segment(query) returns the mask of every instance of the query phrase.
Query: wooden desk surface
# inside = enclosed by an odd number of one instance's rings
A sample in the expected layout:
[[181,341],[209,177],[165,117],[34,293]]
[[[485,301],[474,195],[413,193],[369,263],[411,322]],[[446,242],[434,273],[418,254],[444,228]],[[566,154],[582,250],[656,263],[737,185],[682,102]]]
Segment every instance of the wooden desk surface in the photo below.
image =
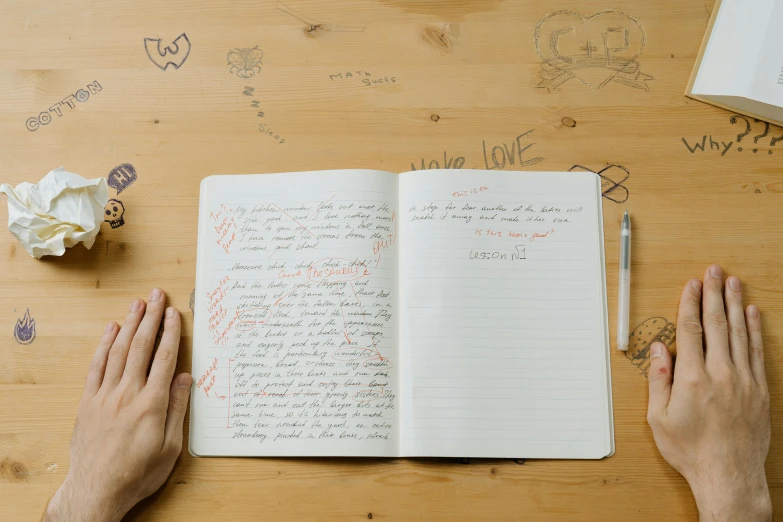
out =
[[[625,13],[607,12],[607,1],[417,0],[343,1],[166,1],[7,0],[0,9],[0,181],[35,181],[60,164],[88,178],[105,177],[119,164],[133,164],[138,179],[115,197],[125,204],[124,225],[113,229],[107,222],[90,252],[79,245],[61,258],[31,259],[3,226],[0,234],[0,520],[35,520],[68,471],[70,435],[89,360],[105,322],[123,318],[129,302],[158,284],[169,292],[171,303],[186,312],[180,369],[190,369],[192,317],[187,308],[194,285],[199,181],[213,173],[258,173],[358,167],[400,172],[455,160],[471,168],[492,166],[491,150],[532,129],[525,157],[545,157],[534,169],[559,171],[578,165],[596,171],[606,168],[604,211],[611,328],[614,332],[619,223],[626,207],[635,218],[632,323],[649,322],[648,339],[670,330],[682,284],[714,261],[743,278],[748,298],[762,308],[773,413],[773,440],[767,468],[775,508],[783,510],[783,279],[780,268],[783,257],[783,144],[769,145],[783,130],[773,126],[765,137],[762,123],[731,120],[731,114],[682,96],[713,5],[694,0],[625,1],[612,5]],[[643,351],[636,361],[613,351],[612,366],[617,455],[599,462],[509,461],[439,462],[427,460],[345,459],[195,459],[185,451],[161,493],[128,516],[135,520],[368,520],[697,520],[687,483],[660,458],[645,420],[647,393]],[[14,326],[29,308],[38,336],[27,346],[14,340]],[[165,58],[145,52],[145,38],[160,38],[163,48],[184,32],[179,51]],[[574,67],[572,58],[609,52],[612,66]],[[568,25],[576,29],[554,41],[551,35]],[[507,171],[520,167],[502,156]]]

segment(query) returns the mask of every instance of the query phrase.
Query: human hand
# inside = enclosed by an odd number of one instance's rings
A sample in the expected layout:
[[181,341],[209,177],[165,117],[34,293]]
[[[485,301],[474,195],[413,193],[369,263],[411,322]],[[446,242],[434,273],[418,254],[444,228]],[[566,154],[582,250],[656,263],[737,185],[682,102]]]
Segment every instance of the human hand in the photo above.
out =
[[[44,516],[44,522],[65,521],[95,522],[118,521],[138,502],[158,489],[169,475],[182,448],[183,426],[192,380],[191,375],[184,373],[173,379],[178,353],[181,330],[180,314],[173,308],[165,308],[165,294],[159,289],[152,289],[149,305],[140,299],[134,300],[122,329],[114,321],[108,325],[90,365],[83,395],[79,407],[70,450],[70,470],[64,482],[51,501]],[[150,359],[165,309],[164,332],[151,365]]]
[[657,445],[664,459],[684,476],[692,489],[702,521],[772,521],[772,510],[764,466],[769,450],[771,429],[769,395],[766,379],[759,309],[752,304],[743,310],[741,281],[736,277],[729,277],[724,287],[722,270],[716,264],[707,269],[703,284],[697,279],[691,280],[682,292],[677,325],[677,355],[676,368],[668,349],[660,342],[651,347],[648,418]]

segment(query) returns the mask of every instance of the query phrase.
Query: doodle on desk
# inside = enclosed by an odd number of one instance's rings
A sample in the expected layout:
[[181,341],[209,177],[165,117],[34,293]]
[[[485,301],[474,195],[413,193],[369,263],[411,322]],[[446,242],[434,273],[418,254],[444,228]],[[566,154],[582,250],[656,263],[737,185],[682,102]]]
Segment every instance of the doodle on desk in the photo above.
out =
[[364,76],[369,77],[372,75],[368,72],[364,71],[348,71],[343,74],[343,72],[339,72],[336,74],[330,74],[329,77],[331,81],[352,78],[356,77],[360,78]]
[[571,10],[563,10],[548,14],[537,24],[534,33],[535,48],[542,60],[539,87],[552,92],[573,78],[596,91],[613,82],[649,92],[648,80],[654,80],[652,76],[641,72],[641,66],[637,60],[642,53],[646,43],[646,35],[638,20],[616,9],[607,9],[585,17]]
[[251,78],[260,72],[262,63],[263,51],[256,46],[252,48],[236,48],[229,50],[227,57],[227,62],[229,66],[229,72],[236,75],[240,78],[247,79]]
[[28,307],[23,318],[17,320],[14,330],[14,338],[18,344],[29,345],[35,340],[36,332],[35,320],[30,315],[30,311]]
[[[733,125],[738,123],[740,119],[744,120],[746,124],[746,128],[744,132],[737,134],[737,141],[738,144],[747,136],[751,133],[752,126],[748,117],[741,115],[733,115],[730,119],[730,123]],[[757,145],[760,139],[767,137],[770,133],[770,123],[753,118],[755,123],[760,123],[764,125],[764,132],[753,137],[754,143]],[[774,137],[770,139],[770,147],[774,147],[779,141],[783,140],[783,135],[776,138]],[[756,147],[752,149],[752,153],[757,153],[760,149]],[[738,146],[736,151],[742,152],[745,148]],[[767,151],[769,155],[773,155],[773,151],[771,148]]]
[[[722,157],[729,151],[734,143],[733,141],[726,142],[714,140],[712,135],[709,135],[709,140],[710,148],[706,148],[708,135],[703,135],[701,143],[695,141],[692,148],[685,137],[680,138],[692,155],[698,150],[704,152],[707,150],[714,150],[719,152]],[[739,151],[743,150],[740,147]]]
[[[692,144],[683,136],[681,140],[691,154],[698,152],[714,152],[724,156],[732,150],[732,146],[736,144],[735,151],[740,152],[750,150],[755,154],[764,148],[764,142],[759,144],[760,140],[769,138],[769,148],[766,154],[773,155],[775,146],[783,139],[783,134],[775,137],[782,129],[775,127],[775,131],[769,123],[742,115],[734,114],[729,118],[729,124],[734,125],[744,123],[744,126],[740,125],[741,131],[732,138],[728,138],[725,142],[721,138],[715,139],[712,134],[704,134],[701,140],[695,139]],[[746,148],[743,140],[754,132],[754,125],[758,134],[753,135],[753,146]]]
[[[258,130],[266,135],[271,137],[281,145],[285,143],[285,139],[280,136],[279,132],[272,131],[269,124],[263,123],[258,125]],[[242,94],[246,96],[253,96],[254,94],[255,88],[249,86],[245,87]],[[251,107],[256,108],[260,108],[260,102],[255,99],[251,101]],[[261,118],[265,117],[265,111],[257,111],[256,116]]]
[[645,377],[648,377],[650,365],[650,359],[649,354],[650,346],[655,342],[662,342],[670,349],[674,343],[676,338],[676,332],[675,325],[662,317],[651,317],[636,327],[631,333],[629,337],[629,349],[625,353],[627,358],[638,368]]
[[183,32],[169,45],[161,49],[161,38],[144,38],[144,44],[145,50],[150,60],[163,71],[166,71],[170,65],[175,69],[179,69],[185,62],[188,57],[191,50],[191,44],[185,32]]
[[[601,185],[603,197],[616,203],[624,203],[628,200],[629,192],[627,188],[622,184],[630,178],[630,173],[627,168],[619,165],[612,164],[605,167],[597,172],[580,165],[574,165],[568,171],[580,170],[597,174],[601,179]],[[613,169],[618,169],[617,178],[622,177],[621,181],[616,181],[613,176],[606,174]]]
[[447,169],[462,169],[465,163],[465,156],[460,156],[456,158],[449,156],[445,150],[443,156],[444,162],[442,166],[437,160],[433,159],[427,164],[424,158],[421,159],[421,164],[420,169],[416,168],[415,164],[411,161],[411,171],[433,169],[438,169],[442,168]]
[[359,80],[363,85],[368,86],[384,84],[394,84],[398,82],[396,76],[373,77],[369,72],[360,70],[358,71],[348,71],[344,73],[342,71],[335,74],[330,74],[329,77],[331,81],[353,79]]
[[124,215],[125,210],[124,205],[121,201],[114,199],[109,199],[105,207],[105,213],[106,217],[103,221],[109,222],[112,229],[119,228],[125,224]]
[[[257,126],[260,132],[271,137],[281,145],[285,143],[285,139],[281,137],[278,132],[272,130],[270,126],[262,123]],[[263,112],[258,114],[263,115]]]
[[[502,170],[509,166],[517,166],[521,168],[536,164],[546,159],[541,156],[526,159],[525,155],[536,143],[523,143],[522,138],[531,135],[534,131],[530,130],[520,134],[512,140],[510,146],[506,143],[488,147],[486,140],[482,140],[483,153],[486,170]],[[425,159],[421,157],[421,167],[417,169],[415,163],[411,161],[411,171],[431,169],[462,169],[466,161],[466,156],[450,157],[445,150],[443,156],[444,161],[442,166],[436,158],[426,163]],[[440,120],[439,116],[433,114],[433,121]],[[475,165],[471,169],[478,169],[480,165]],[[488,164],[491,158],[493,165]]]
[[[248,96],[252,96],[255,89],[254,87],[249,87],[249,86],[244,88],[243,95]],[[250,104],[252,108],[260,108],[260,101],[253,99]],[[256,113],[258,117],[264,117],[264,111],[260,111]]]
[[89,99],[90,95],[102,91],[102,87],[98,81],[94,81],[86,86],[86,89],[79,89],[73,94],[67,96],[62,101],[58,102],[50,107],[47,112],[42,112],[37,116],[31,117],[26,120],[26,128],[30,131],[36,131],[41,125],[45,126],[52,122],[52,117],[50,113],[54,113],[58,118],[63,116],[63,108],[67,105],[70,109],[74,109],[76,105],[73,100],[83,103]]
[[514,166],[518,158],[520,167],[526,167],[543,161],[545,158],[540,156],[529,159],[523,159],[524,153],[535,145],[535,143],[529,143],[524,146],[520,139],[533,133],[532,129],[517,136],[512,142],[511,148],[505,143],[491,147],[491,152],[489,158],[492,158],[493,166],[489,165],[486,142],[482,141],[485,165],[487,170],[499,170],[504,168],[508,164]]
[[137,180],[137,174],[134,167],[128,163],[124,163],[114,168],[107,177],[107,184],[116,190],[118,194],[126,189]]

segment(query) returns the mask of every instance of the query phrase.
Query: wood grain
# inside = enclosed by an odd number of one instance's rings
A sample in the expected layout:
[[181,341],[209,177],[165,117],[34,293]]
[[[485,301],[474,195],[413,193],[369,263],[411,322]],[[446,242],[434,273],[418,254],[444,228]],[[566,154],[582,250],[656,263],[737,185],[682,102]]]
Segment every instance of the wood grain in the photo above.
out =
[[[139,179],[117,197],[126,206],[125,225],[114,230],[106,223],[91,251],[78,246],[59,259],[32,260],[4,227],[0,233],[0,520],[35,520],[68,471],[68,443],[87,365],[105,322],[122,318],[130,301],[158,284],[168,292],[171,304],[186,312],[180,369],[190,368],[192,317],[187,311],[195,274],[197,198],[200,179],[215,173],[258,173],[359,167],[401,172],[444,157],[465,157],[465,168],[484,167],[482,142],[497,146],[533,129],[531,154],[547,158],[533,168],[564,171],[577,164],[596,170],[615,163],[629,170],[627,203],[603,201],[611,326],[614,331],[619,224],[626,207],[634,218],[632,327],[654,316],[674,321],[681,285],[715,261],[744,280],[747,298],[762,308],[772,402],[773,438],[767,469],[775,508],[783,510],[783,364],[779,355],[783,337],[783,179],[781,173],[782,144],[770,150],[768,138],[752,144],[761,127],[738,144],[739,125],[729,123],[731,114],[683,96],[713,6],[693,0],[627,1],[611,6],[635,17],[646,32],[646,45],[638,60],[642,72],[653,77],[646,92],[614,81],[595,91],[573,79],[552,92],[538,88],[542,61],[532,40],[536,24],[548,14],[571,8],[587,17],[610,6],[602,2],[423,0],[343,1],[167,1],[6,0],[0,18],[0,182],[34,182],[59,164],[88,178],[104,177],[121,162],[133,164]],[[127,520],[385,520],[548,520],[696,520],[696,511],[688,486],[659,456],[645,419],[648,382],[640,369],[622,354],[614,352],[612,362],[617,454],[600,462],[512,461],[451,462],[420,459],[195,459],[185,451],[162,491],[129,514]],[[159,70],[144,52],[144,37],[171,41],[185,31],[193,47],[181,69]],[[96,80],[103,89],[33,132],[24,122]],[[249,81],[230,74],[226,59],[229,49],[258,46],[265,53],[261,71]],[[32,345],[19,345],[13,338],[14,325],[29,307],[38,333]],[[396,81],[367,87],[358,78],[330,79],[330,75],[359,70]],[[286,140],[282,145],[257,130],[263,121]],[[732,145],[725,155],[710,146],[710,139]],[[242,93],[250,85],[259,109]],[[704,138],[705,150],[689,151],[693,146]]]

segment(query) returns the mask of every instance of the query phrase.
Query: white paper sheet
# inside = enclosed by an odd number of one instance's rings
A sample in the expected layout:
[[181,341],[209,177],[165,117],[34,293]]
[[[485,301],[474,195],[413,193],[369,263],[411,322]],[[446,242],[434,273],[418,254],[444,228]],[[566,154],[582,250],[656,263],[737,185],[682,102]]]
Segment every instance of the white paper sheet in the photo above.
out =
[[102,178],[88,180],[61,167],[51,170],[37,185],[26,182],[20,184],[15,188],[7,184],[0,185],[0,193],[5,193],[8,197],[8,228],[31,256],[38,259],[47,255],[61,256],[69,248],[81,242],[89,249],[93,245],[104,218],[104,208],[108,200],[108,192],[106,180]]

